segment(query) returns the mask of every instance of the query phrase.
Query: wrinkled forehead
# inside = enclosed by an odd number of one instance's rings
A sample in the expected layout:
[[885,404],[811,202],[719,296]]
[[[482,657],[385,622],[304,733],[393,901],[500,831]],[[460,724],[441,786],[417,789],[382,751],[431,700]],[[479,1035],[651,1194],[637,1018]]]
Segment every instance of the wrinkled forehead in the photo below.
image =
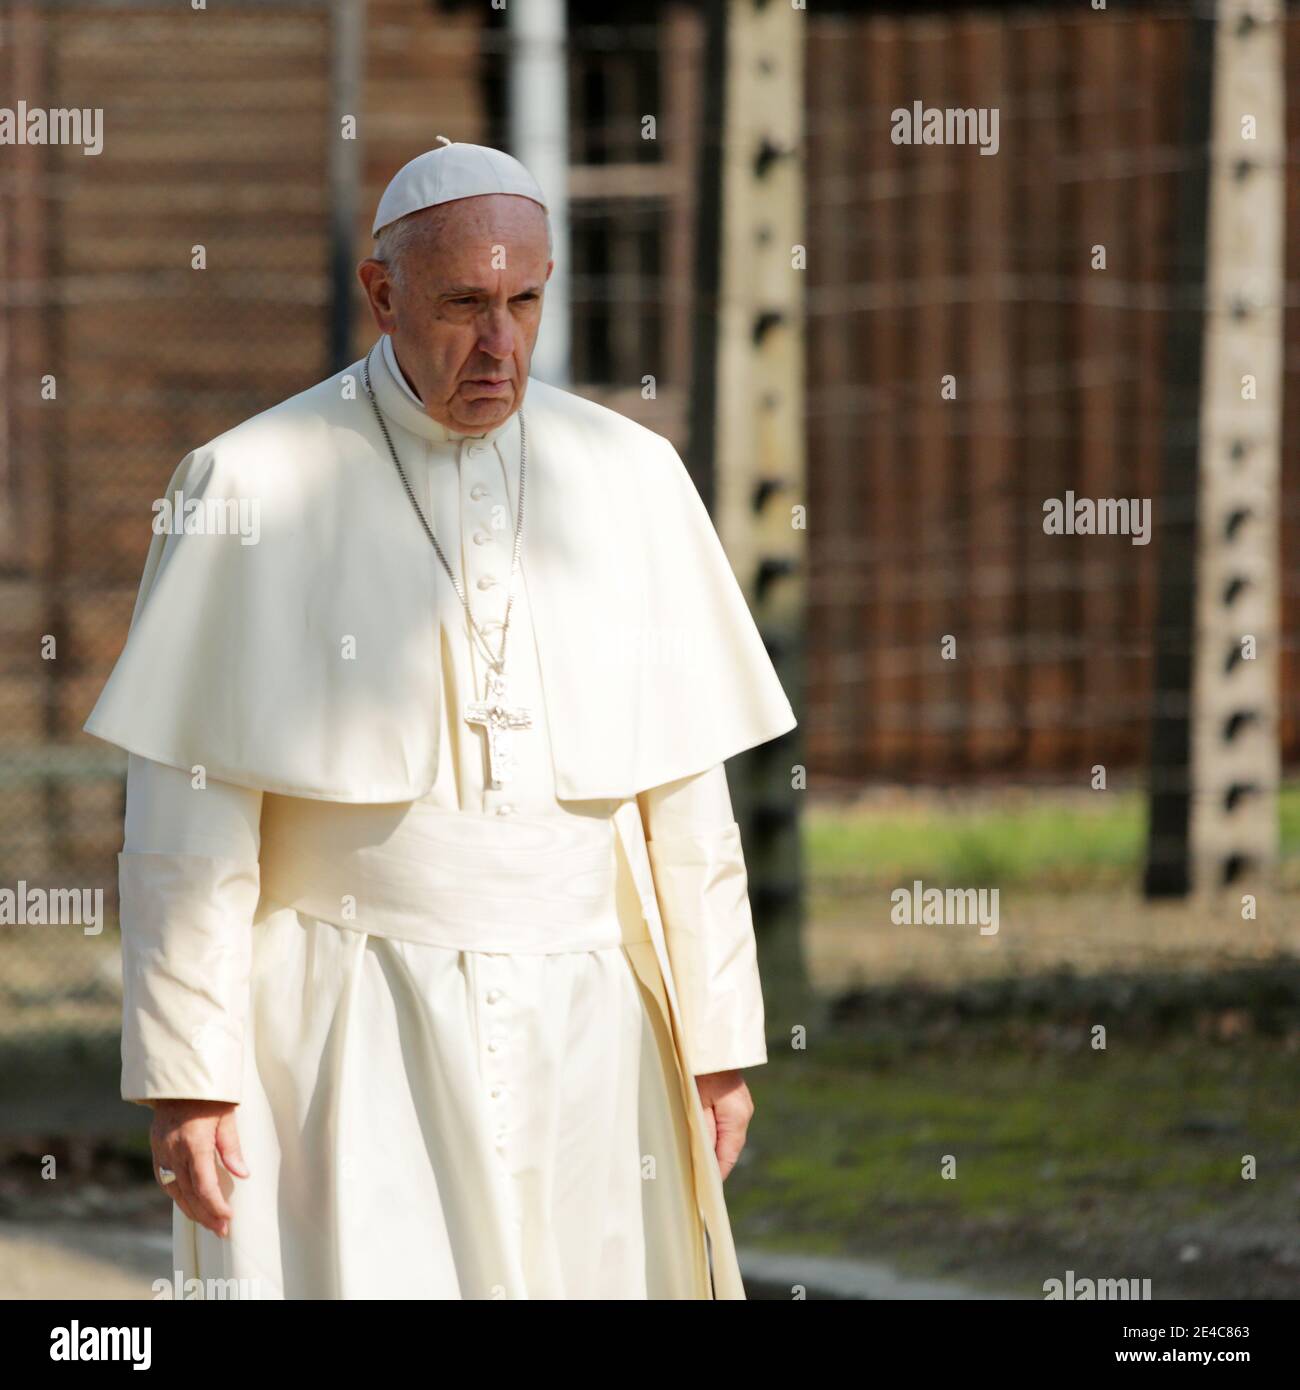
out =
[[551,254],[549,220],[543,208],[532,199],[519,195],[494,193],[458,199],[410,214],[412,248],[416,253],[415,259],[425,259],[425,252],[438,260],[487,264],[504,249],[507,256],[532,259],[539,256],[544,264]]

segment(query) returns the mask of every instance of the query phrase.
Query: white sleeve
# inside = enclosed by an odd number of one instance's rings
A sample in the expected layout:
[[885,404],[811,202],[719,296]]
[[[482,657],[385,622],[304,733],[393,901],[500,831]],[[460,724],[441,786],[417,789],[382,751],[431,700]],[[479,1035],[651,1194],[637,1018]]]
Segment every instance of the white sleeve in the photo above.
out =
[[259,860],[261,792],[214,781],[196,789],[189,773],[131,754],[128,763],[125,844],[118,860],[123,971],[122,1096],[139,1104],[165,1098],[240,1101],[243,1072],[243,1041],[250,982],[252,925],[260,890]]
[[257,860],[260,844],[261,792],[213,780],[201,789],[194,788],[192,774],[131,753],[128,759],[124,852],[177,853]]
[[723,764],[705,772],[639,793],[638,797],[675,986],[683,1020],[687,1058],[695,1075],[759,1065],[767,1061],[762,993],[740,830],[734,816]]

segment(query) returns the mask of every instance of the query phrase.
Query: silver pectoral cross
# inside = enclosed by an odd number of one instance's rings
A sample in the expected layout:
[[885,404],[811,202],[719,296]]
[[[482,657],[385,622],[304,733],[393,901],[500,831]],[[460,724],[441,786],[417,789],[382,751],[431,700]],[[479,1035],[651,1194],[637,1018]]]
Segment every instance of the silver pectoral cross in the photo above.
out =
[[482,726],[486,732],[490,783],[492,789],[500,789],[510,780],[513,772],[512,730],[532,727],[532,712],[525,706],[510,706],[504,673],[497,669],[489,669],[486,679],[485,700],[469,703],[465,717],[469,724]]

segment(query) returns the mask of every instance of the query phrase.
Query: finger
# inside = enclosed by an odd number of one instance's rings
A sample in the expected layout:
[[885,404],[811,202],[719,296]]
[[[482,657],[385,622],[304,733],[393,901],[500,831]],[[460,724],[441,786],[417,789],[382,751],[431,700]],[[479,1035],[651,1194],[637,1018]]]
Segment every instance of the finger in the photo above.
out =
[[234,1110],[219,1121],[215,1139],[218,1154],[225,1168],[235,1176],[241,1178],[250,1177],[250,1171],[243,1156],[239,1141]]
[[[183,1161],[173,1150],[172,1141],[163,1139],[158,1131],[158,1123],[156,1119],[151,1134],[151,1145],[155,1178],[162,1190],[181,1210],[188,1217],[193,1220],[193,1214],[185,1199],[181,1185]],[[170,1182],[163,1182],[161,1174],[164,1169],[169,1170],[175,1175]]]
[[721,1128],[716,1149],[720,1170],[724,1179],[734,1167],[744,1146],[744,1136],[742,1131],[738,1136],[735,1131]]
[[215,1147],[192,1154],[190,1173],[191,1187],[202,1224],[219,1236],[225,1236],[228,1231],[228,1224],[233,1212],[222,1193],[217,1173]]
[[172,1184],[167,1187],[175,1205],[188,1220],[197,1225],[201,1224],[191,1203],[178,1191],[172,1191],[176,1185]]
[[724,1109],[718,1114],[718,1135],[716,1148],[719,1164],[725,1174],[734,1167],[746,1142],[749,1115],[746,1110],[732,1106]]
[[176,1190],[177,1200],[183,1212],[195,1223],[217,1233],[217,1223],[198,1190],[195,1168],[195,1155],[187,1150],[179,1149],[175,1161],[169,1165],[177,1172],[177,1182],[168,1186]]
[[171,1154],[164,1164],[176,1174],[176,1179],[163,1188],[188,1219],[197,1224],[201,1224],[196,1208],[191,1187],[189,1182],[187,1165],[184,1156]]
[[179,1177],[173,1164],[164,1164],[163,1167],[169,1168],[176,1175],[170,1182],[163,1182],[159,1176],[158,1180],[161,1190],[169,1198],[189,1217],[190,1213],[186,1208],[180,1188]]
[[703,1108],[710,1146],[716,1148],[717,1136],[717,1123],[715,1111],[712,1105],[706,1104]]

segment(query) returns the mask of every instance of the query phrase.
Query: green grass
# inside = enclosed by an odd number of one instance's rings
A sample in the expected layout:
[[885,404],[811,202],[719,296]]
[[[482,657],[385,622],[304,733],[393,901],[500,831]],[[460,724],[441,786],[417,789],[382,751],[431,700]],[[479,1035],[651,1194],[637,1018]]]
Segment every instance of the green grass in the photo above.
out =
[[[1225,970],[1062,977],[929,986],[913,993],[905,980],[872,988],[803,1054],[770,1050],[770,1064],[746,1074],[757,1105],[743,1162],[727,1182],[728,1204],[742,1245],[885,1260],[905,1274],[954,1276],[971,1286],[1041,1295],[1043,1280],[1074,1271],[1098,1277],[1151,1277],[1156,1297],[1300,1297],[1300,1225],[1295,1216],[1300,1009],[1291,975],[1272,960]],[[1146,849],[1146,800],[1140,789],[1082,795],[1013,791],[965,795],[903,794],[855,808],[814,803],[804,817],[804,846],[814,911],[832,919],[847,894],[922,878],[928,886],[1015,886],[1072,906],[1080,889],[1099,911],[1131,912]],[[1300,783],[1281,791],[1279,819],[1284,885],[1300,868]],[[1107,1052],[1087,1047],[1087,1029],[1100,1020],[1109,1031]],[[950,1153],[956,1160],[956,1179],[944,1180],[939,1164]],[[1260,1165],[1253,1182],[1240,1175],[1246,1153]]]
[[[1140,872],[1146,847],[1147,808],[1145,794],[1136,790],[1099,792],[1090,800],[1044,792],[954,798],[950,806],[924,799],[914,807],[850,809],[823,804],[809,807],[804,819],[804,842],[811,881],[824,884],[897,883],[921,876],[930,885],[1035,884],[1047,887],[1132,883]],[[1279,815],[1283,858],[1300,857],[1300,782],[1282,788]]]
[[[1296,1240],[1294,1200],[1296,1078],[1294,1056],[1260,1039],[1219,1047],[1145,1035],[1139,1047],[1114,1034],[1108,1052],[1030,1046],[996,1031],[907,1054],[850,1037],[830,1038],[805,1053],[780,1055],[748,1078],[758,1106],[743,1163],[727,1184],[728,1202],[740,1241],[770,1247],[888,1259],[910,1273],[946,1272],[1011,1288],[1032,1288],[1068,1267],[1153,1277],[1166,1291],[1219,1287],[1233,1277],[1233,1250],[1220,1237],[1245,1225]],[[1261,1256],[1250,1276],[1266,1295],[1300,1282],[1293,1270]],[[1203,1253],[1194,1270],[1180,1263],[1179,1246],[1194,1237]],[[1242,1180],[1242,1154],[1256,1155],[1260,1176]],[[956,1158],[955,1179],[940,1174],[945,1154]]]

